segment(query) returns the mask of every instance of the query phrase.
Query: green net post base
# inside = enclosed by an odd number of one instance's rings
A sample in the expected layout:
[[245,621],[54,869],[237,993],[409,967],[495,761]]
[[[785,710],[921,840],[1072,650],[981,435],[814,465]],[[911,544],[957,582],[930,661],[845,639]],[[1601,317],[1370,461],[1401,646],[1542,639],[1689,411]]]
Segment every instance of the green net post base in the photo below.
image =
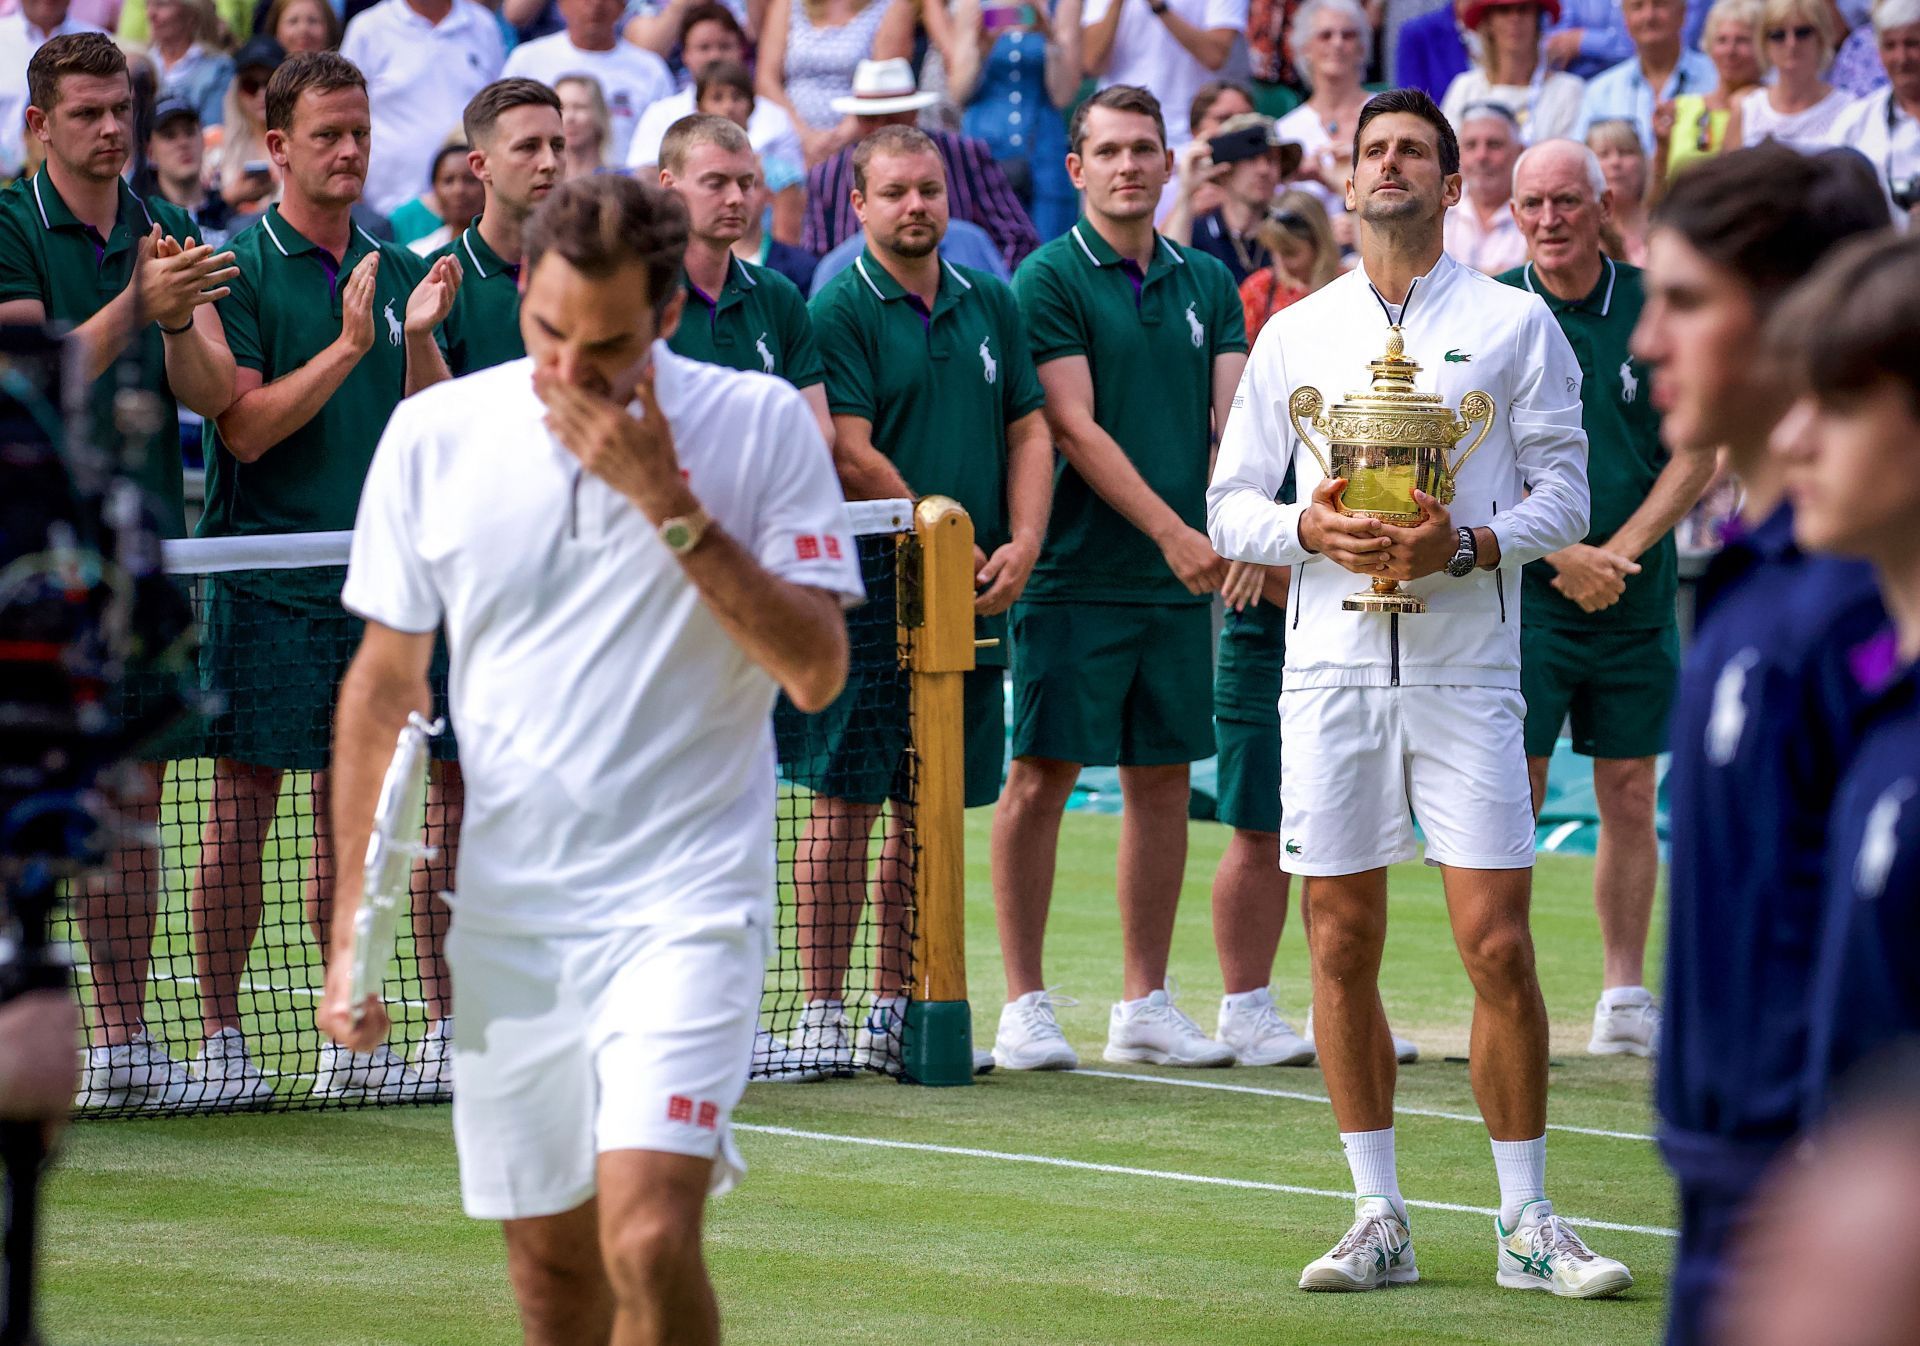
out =
[[913,1002],[908,1005],[905,1031],[903,1077],[906,1081],[927,1086],[960,1086],[973,1084],[972,1018],[969,1001]]

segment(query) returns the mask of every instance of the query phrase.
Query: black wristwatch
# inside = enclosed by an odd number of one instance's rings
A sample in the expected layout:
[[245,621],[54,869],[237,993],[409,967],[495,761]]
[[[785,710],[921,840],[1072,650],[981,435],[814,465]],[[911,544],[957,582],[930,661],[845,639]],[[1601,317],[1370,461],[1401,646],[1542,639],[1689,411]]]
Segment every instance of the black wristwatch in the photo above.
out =
[[1168,0],[1148,0],[1150,11],[1157,16],[1164,16],[1169,7]]
[[1455,578],[1462,578],[1473,572],[1478,565],[1478,548],[1473,529],[1469,527],[1460,527],[1457,531],[1458,544],[1455,552],[1445,567],[1445,572]]

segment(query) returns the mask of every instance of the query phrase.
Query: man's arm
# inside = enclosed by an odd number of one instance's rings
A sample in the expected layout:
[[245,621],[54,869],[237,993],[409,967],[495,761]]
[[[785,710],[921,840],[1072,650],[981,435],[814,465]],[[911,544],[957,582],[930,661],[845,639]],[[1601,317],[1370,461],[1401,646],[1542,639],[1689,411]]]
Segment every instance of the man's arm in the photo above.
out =
[[461,265],[451,254],[438,259],[409,295],[403,325],[406,359],[404,397],[453,377],[434,334],[449,315],[463,277]]
[[1023,591],[1040,554],[1051,503],[1054,462],[1052,442],[1043,412],[1034,411],[1020,417],[1007,427],[1008,453],[1007,492],[1011,539],[994,550],[976,576],[975,613],[992,616],[1007,610]]
[[1639,557],[1666,536],[1685,514],[1696,504],[1716,473],[1715,455],[1678,453],[1662,469],[1646,499],[1609,539],[1595,546],[1577,543],[1545,557],[1556,573],[1551,586],[1589,613],[1601,611],[1623,598],[1627,577],[1640,572]]
[[1490,541],[1502,567],[1517,568],[1584,539],[1590,526],[1591,497],[1587,469],[1588,442],[1581,420],[1581,372],[1565,336],[1537,298],[1520,334],[1516,367],[1524,371],[1509,406],[1495,411],[1508,419],[1520,474],[1528,490],[1524,498],[1503,509],[1491,520],[1481,546],[1482,565],[1487,565]]
[[829,410],[824,383],[815,383],[798,390],[805,401],[817,424],[830,453],[834,451],[838,438],[837,425]]
[[1105,74],[1125,6],[1135,0],[1092,0],[1095,6],[1105,5],[1100,14],[1082,26],[1082,72],[1088,78],[1097,79]]
[[865,417],[843,414],[831,416],[833,432],[830,439],[836,471],[847,499],[913,499],[915,494],[891,461],[872,444],[872,422]]
[[1237,30],[1230,28],[1202,28],[1187,21],[1174,8],[1168,7],[1158,15],[1159,20],[1171,36],[1197,60],[1210,71],[1219,71],[1230,55]]

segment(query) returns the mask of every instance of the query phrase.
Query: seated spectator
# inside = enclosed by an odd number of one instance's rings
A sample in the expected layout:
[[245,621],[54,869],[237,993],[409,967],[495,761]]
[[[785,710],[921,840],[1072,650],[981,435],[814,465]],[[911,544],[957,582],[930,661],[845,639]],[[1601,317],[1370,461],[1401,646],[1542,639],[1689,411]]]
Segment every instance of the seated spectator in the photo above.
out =
[[1586,142],[1598,159],[1612,200],[1610,218],[1602,230],[1603,248],[1612,259],[1639,267],[1645,266],[1649,211],[1646,199],[1650,174],[1648,157],[1643,150],[1637,127],[1624,119],[1610,119],[1597,122],[1588,130]]
[[890,4],[905,0],[769,0],[756,59],[757,90],[761,98],[788,111],[800,136],[808,167],[820,164],[862,137],[852,118],[835,105],[852,93],[856,68],[877,55],[875,40]]
[[1708,92],[1683,94],[1657,108],[1654,121],[1655,147],[1650,205],[1658,200],[1671,178],[1690,163],[1721,152],[1728,145],[1727,132],[1735,103],[1760,85],[1764,74],[1760,46],[1762,0],[1717,0],[1705,19],[1704,46],[1717,72],[1717,86]]
[[1871,20],[1872,0],[1838,0],[1838,12],[1848,31],[1837,52],[1829,77],[1833,84],[1856,99],[1886,87],[1887,76],[1879,55],[1877,39]]
[[1198,89],[1223,72],[1236,42],[1248,26],[1250,0],[1108,0],[1087,0],[1083,19],[1082,60],[1084,70],[1103,87],[1122,85],[1151,89],[1161,103],[1166,121],[1167,148],[1176,150],[1193,138],[1185,113]]
[[610,134],[605,149],[606,163],[625,164],[629,145],[644,109],[676,92],[672,73],[661,55],[624,40],[618,30],[623,0],[558,0],[566,30],[519,45],[506,57],[503,76],[531,78],[557,88],[558,80],[569,75],[590,75],[597,81],[609,112]]
[[[987,272],[1004,281],[1011,281],[1011,270],[989,234],[979,226],[950,216],[947,233],[939,245],[940,255],[957,265]],[[858,230],[819,259],[808,293],[810,298],[820,293],[826,284],[858,258],[866,246],[865,232]]]
[[[118,20],[111,25],[101,22],[100,27],[112,32],[123,48],[141,51],[153,38],[148,0],[125,0],[118,5]],[[210,0],[213,23],[207,34],[221,33],[234,36],[254,31],[255,0]],[[77,13],[84,2],[89,10],[96,10],[100,7],[96,0],[80,0],[74,7]]]
[[1621,118],[1633,123],[1648,154],[1655,144],[1653,121],[1655,108],[1684,94],[1710,92],[1717,84],[1717,72],[1706,54],[1683,44],[1683,26],[1686,16],[1683,0],[1620,0],[1635,54],[1591,79],[1587,85],[1580,123],[1574,138],[1583,139],[1593,122]]
[[1354,0],[1307,0],[1296,13],[1290,41],[1297,70],[1312,92],[1306,102],[1278,122],[1278,138],[1303,147],[1302,186],[1320,198],[1331,219],[1338,221],[1345,212],[1345,184],[1351,169],[1352,144],[1360,113],[1372,93],[1362,80],[1372,57],[1372,28],[1364,9]]
[[1443,110],[1459,132],[1461,114],[1469,104],[1493,101],[1511,108],[1523,142],[1530,143],[1567,136],[1578,125],[1586,86],[1578,76],[1546,70],[1541,33],[1544,20],[1558,17],[1561,0],[1469,0],[1461,19],[1478,38],[1478,56],[1473,66],[1453,80],[1443,100]]
[[1888,90],[1862,97],[1846,109],[1830,130],[1831,143],[1857,149],[1875,167],[1898,216],[1920,221],[1920,0],[1875,0],[1872,19],[1889,85]]
[[[1560,20],[1549,29],[1546,49],[1550,69],[1564,69],[1588,80],[1634,55],[1634,48],[1621,0],[1564,0]],[[1688,48],[1699,47],[1709,0],[1687,0],[1682,39]]]
[[1467,106],[1457,121],[1463,190],[1461,201],[1448,211],[1444,221],[1444,247],[1450,257],[1485,274],[1495,275],[1523,264],[1527,258],[1527,244],[1511,209],[1514,168],[1523,147],[1518,127],[1505,103],[1487,101]]
[[954,56],[947,70],[947,97],[962,107],[962,131],[988,145],[1043,242],[1064,233],[1078,216],[1078,197],[1066,173],[1067,136],[1063,110],[1072,106],[1081,86],[1081,0],[1060,0],[1050,18],[1043,0],[960,0],[954,15]]
[[749,204],[748,224],[745,233],[732,247],[732,251],[743,260],[778,272],[794,283],[804,296],[811,293],[818,260],[814,255],[778,239],[765,225],[773,197],[763,178],[756,186],[754,195]]
[[599,173],[609,166],[609,144],[612,132],[609,111],[597,80],[589,75],[565,76],[553,86],[561,98],[563,131],[566,138],[566,154],[560,180]]
[[198,228],[196,239],[200,243],[222,244],[233,230],[234,213],[221,196],[209,190],[204,174],[205,146],[198,114],[191,102],[174,95],[166,95],[155,104],[146,149],[146,181],[134,185],[137,195],[157,196],[184,210]]
[[[1010,271],[1039,244],[1032,224],[984,142],[940,129],[929,132],[944,161],[948,177],[948,196],[952,220],[971,222],[987,229]],[[862,137],[889,125],[914,125],[920,111],[936,100],[933,94],[918,91],[912,67],[905,59],[861,62],[850,97],[835,100],[835,108],[853,120]],[[817,255],[825,254],[859,229],[851,204],[853,145],[849,145],[808,172],[806,222],[800,246]]]
[[209,43],[218,25],[208,0],[149,0],[149,16],[152,36],[146,52],[154,65],[161,93],[182,98],[192,104],[203,126],[218,125],[223,115],[223,98],[236,68],[231,58]]
[[1269,262],[1243,282],[1239,288],[1250,343],[1274,314],[1325,285],[1341,273],[1341,253],[1327,216],[1317,197],[1307,192],[1292,190],[1282,193],[1258,228],[1258,237]]
[[1303,102],[1307,92],[1294,68],[1287,42],[1288,29],[1301,0],[1250,0],[1246,28],[1248,67],[1257,110],[1277,119]]
[[[714,0],[705,0],[685,10],[681,21],[679,46],[683,62],[696,78],[711,66],[721,62],[744,66],[747,60],[747,34],[729,7]],[[649,182],[657,169],[659,148],[668,127],[696,111],[696,89],[692,85],[652,104],[642,114],[629,146],[624,166]],[[783,106],[761,95],[757,85],[747,128],[754,150],[764,158],[791,159],[805,167],[803,147],[791,118]]]
[[484,205],[484,190],[469,162],[469,146],[463,141],[453,141],[442,147],[434,159],[430,187],[434,212],[441,222],[433,231],[419,238],[408,240],[405,245],[418,256],[426,257],[434,253],[458,236],[481,212]]
[[1280,182],[1298,168],[1302,154],[1298,144],[1277,145],[1273,120],[1255,112],[1232,118],[1211,138],[1209,156],[1218,171],[1222,198],[1219,207],[1191,219],[1176,217],[1164,232],[1168,238],[1218,258],[1231,272],[1236,288],[1270,261],[1258,233],[1269,213]]
[[[627,6],[621,33],[627,41],[660,55],[676,66],[682,88],[701,66],[686,49],[686,32],[692,13],[720,0],[634,0]],[[745,42],[748,28],[765,8],[764,0],[725,0],[719,6],[726,10]]]
[[68,0],[20,0],[20,9],[0,17],[0,179],[23,176],[29,138],[25,133],[25,112],[28,105],[27,65],[35,52],[50,38],[70,33],[100,31],[94,26],[70,15]]
[[1233,80],[1215,80],[1201,86],[1189,106],[1189,122],[1194,138],[1175,152],[1175,175],[1164,192],[1158,211],[1163,231],[1184,202],[1190,218],[1218,207],[1222,195],[1208,151],[1208,141],[1228,119],[1256,111],[1252,89]]
[[277,41],[289,54],[338,49],[343,33],[340,20],[327,0],[272,0],[266,11],[260,27],[261,32]]
[[[797,243],[804,228],[805,176],[797,137],[789,135],[784,141],[759,154],[761,172],[759,184],[772,202],[771,234],[784,245]],[[695,85],[695,107],[699,113],[726,117],[751,136],[752,115],[757,105],[752,76],[743,65],[729,61],[716,61],[705,68]]]
[[285,60],[286,52],[270,37],[253,37],[235,54],[235,75],[224,97],[223,120],[217,140],[211,141],[219,152],[214,159],[219,192],[229,208],[248,222],[279,196],[280,175],[266,149],[265,98],[267,85],[272,74]]
[[1449,0],[1439,8],[1407,22],[1400,30],[1392,76],[1396,85],[1422,89],[1437,102],[1443,98],[1455,78],[1470,68],[1470,56],[1467,45],[1467,30],[1461,25],[1461,14],[1470,0]]
[[1764,64],[1772,69],[1772,82],[1750,90],[1733,106],[1728,141],[1739,146],[1753,146],[1768,138],[1810,153],[1824,147],[1833,124],[1852,99],[1822,78],[1832,61],[1839,34],[1828,0],[1765,0],[1759,33]]

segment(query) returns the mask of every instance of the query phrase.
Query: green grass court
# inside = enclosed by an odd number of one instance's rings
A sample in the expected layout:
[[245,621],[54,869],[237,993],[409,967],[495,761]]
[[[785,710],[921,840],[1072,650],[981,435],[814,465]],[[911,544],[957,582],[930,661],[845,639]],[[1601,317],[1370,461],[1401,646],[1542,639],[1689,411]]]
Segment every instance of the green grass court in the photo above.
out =
[[[742,1188],[712,1206],[709,1250],[730,1341],[748,1343],[1531,1343],[1584,1346],[1657,1340],[1673,1240],[1670,1188],[1649,1137],[1648,1063],[1584,1055],[1599,973],[1599,939],[1590,903],[1591,860],[1543,856],[1537,871],[1534,934],[1554,1035],[1548,1185],[1562,1214],[1645,1232],[1585,1228],[1599,1250],[1627,1261],[1637,1286],[1622,1298],[1590,1303],[1496,1289],[1489,1215],[1498,1198],[1484,1129],[1474,1115],[1464,1055],[1470,991],[1453,952],[1436,872],[1412,865],[1397,872],[1383,987],[1394,1026],[1422,1044],[1419,1065],[1401,1068],[1401,1180],[1411,1202],[1423,1283],[1364,1296],[1309,1296],[1293,1288],[1300,1268],[1345,1230],[1349,1186],[1317,1069],[1232,1069],[1207,1073],[1113,1067],[1110,1074],[1008,1075],[942,1091],[903,1087],[874,1077],[802,1086],[754,1084],[739,1111],[750,1173]],[[493,1346],[519,1340],[496,1227],[459,1213],[448,1108],[77,1124],[49,1186],[42,1301],[47,1338],[57,1343]],[[1108,1006],[1118,987],[1118,926],[1111,894],[1119,819],[1069,815],[1049,936],[1049,978],[1083,1001],[1061,1020],[1090,1072],[1110,1070],[1099,1060]],[[1225,829],[1196,823],[1173,963],[1186,1009],[1210,1030],[1220,991],[1207,894]],[[987,811],[968,816],[970,967],[977,1042],[990,1044],[1002,989],[986,867]],[[1283,1012],[1299,1024],[1306,1010],[1306,953],[1291,919],[1274,981]]]

